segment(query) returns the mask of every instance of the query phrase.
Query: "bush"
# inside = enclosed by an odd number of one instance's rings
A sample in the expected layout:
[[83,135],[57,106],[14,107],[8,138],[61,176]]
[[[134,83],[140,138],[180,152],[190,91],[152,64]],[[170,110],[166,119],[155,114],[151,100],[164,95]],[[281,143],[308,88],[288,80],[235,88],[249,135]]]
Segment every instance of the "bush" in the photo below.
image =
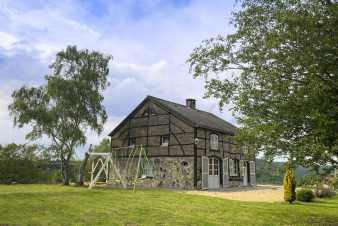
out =
[[322,186],[320,187],[319,187],[315,189],[315,193],[316,197],[320,198],[331,197],[336,195],[336,194],[330,187],[326,186]]
[[[36,146],[10,144],[2,147],[0,144],[0,184],[8,184],[19,183],[23,184],[38,183],[60,183],[62,179],[60,171],[61,165],[60,161],[51,161],[50,158],[45,158],[39,154],[42,151]],[[79,173],[80,161],[71,161],[70,165],[71,169],[70,178],[72,182],[76,182]]]
[[294,172],[290,163],[287,163],[286,167],[286,171],[283,182],[284,194],[284,200],[287,202],[292,203],[296,198],[295,190],[296,188],[296,183],[295,179]]
[[315,196],[312,190],[308,189],[302,189],[298,191],[297,190],[296,197],[298,201],[306,202],[310,202],[314,200]]

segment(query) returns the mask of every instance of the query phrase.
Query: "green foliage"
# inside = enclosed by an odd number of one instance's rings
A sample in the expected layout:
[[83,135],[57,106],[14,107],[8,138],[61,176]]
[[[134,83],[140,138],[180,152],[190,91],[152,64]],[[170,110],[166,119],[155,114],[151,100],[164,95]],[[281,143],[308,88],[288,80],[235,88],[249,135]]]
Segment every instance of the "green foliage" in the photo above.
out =
[[38,146],[18,145],[13,143],[5,146],[0,146],[0,183],[10,184],[11,183],[30,183],[35,182],[38,177],[39,172],[36,166],[32,160],[37,158],[36,153]]
[[49,174],[46,168],[48,168],[48,164],[46,160],[42,158],[44,156],[40,154],[43,153],[42,148],[36,145],[18,145],[13,143],[4,146],[0,146],[0,183],[8,184],[15,183],[44,183],[49,182],[48,178]]
[[337,185],[338,180],[336,176],[329,174],[331,175],[326,174],[328,173],[324,171],[324,173],[320,172],[318,174],[314,175],[309,175],[305,176],[303,180],[300,181],[299,185],[304,187],[317,188],[327,187],[331,189],[332,190],[337,189]]
[[[278,162],[274,161],[272,162],[267,161],[264,159],[256,159],[256,179],[258,184],[278,184],[282,185],[283,184],[283,180],[285,173],[285,163],[283,162]],[[295,176],[297,184],[297,185],[301,186],[305,186],[309,185],[311,180],[315,177],[315,173],[312,169],[308,168],[305,168],[301,166],[297,166],[296,168],[295,166]]]
[[[12,143],[7,145],[0,146],[0,184],[8,184],[19,183],[23,184],[42,183],[62,183],[62,178],[59,172],[61,168],[61,162],[50,159],[50,156],[45,153],[49,151],[46,151],[42,146],[34,145],[20,145]],[[75,182],[78,174],[80,162],[78,161],[70,161],[70,181]],[[86,176],[88,179],[88,172]]]
[[291,203],[296,200],[296,192],[295,194],[296,187],[296,183],[293,169],[292,168],[291,164],[287,163],[286,166],[286,170],[283,182],[284,198],[285,201]]
[[213,97],[218,99],[221,107],[230,102],[234,104],[234,109],[238,122],[243,125],[238,134],[238,141],[250,148],[251,152],[260,151],[270,160],[277,155],[288,156],[304,166],[311,166],[318,167],[330,164],[337,165],[336,158],[338,151],[338,68],[337,60],[338,52],[338,5],[329,0],[299,1],[241,0],[241,9],[234,13],[232,22],[236,29],[235,33],[224,37],[220,36],[203,41],[199,47],[195,48],[187,62],[194,77],[202,77],[206,79],[206,97]]
[[256,162],[256,179],[258,184],[283,184],[283,179],[285,172],[285,170],[284,163],[276,162],[268,162],[262,159],[257,159]]
[[315,197],[313,191],[310,189],[301,189],[296,192],[296,197],[298,201],[307,202],[312,202]]
[[328,186],[326,185],[320,185],[315,188],[315,193],[316,197],[320,198],[331,197],[335,196],[336,194],[334,190]]
[[45,135],[51,139],[51,144],[48,150],[52,150],[61,161],[62,171],[61,169],[64,185],[69,183],[70,168],[69,163],[74,154],[76,147],[85,144],[86,140],[85,133],[86,129],[90,129],[98,133],[102,133],[103,125],[107,118],[105,109],[102,104],[103,98],[102,91],[108,86],[107,76],[109,72],[108,64],[111,58],[95,51],[79,50],[74,46],[69,46],[64,50],[57,53],[55,61],[50,66],[50,73],[45,76],[46,84],[39,87],[23,87],[13,92],[12,96],[13,101],[9,108],[15,124],[19,127],[29,124],[33,128],[26,136],[32,140],[38,139]]
[[100,153],[111,152],[111,148],[110,144],[111,146],[110,140],[109,138],[106,138],[102,139],[102,140],[99,145],[95,145],[92,150],[92,152],[96,152]]

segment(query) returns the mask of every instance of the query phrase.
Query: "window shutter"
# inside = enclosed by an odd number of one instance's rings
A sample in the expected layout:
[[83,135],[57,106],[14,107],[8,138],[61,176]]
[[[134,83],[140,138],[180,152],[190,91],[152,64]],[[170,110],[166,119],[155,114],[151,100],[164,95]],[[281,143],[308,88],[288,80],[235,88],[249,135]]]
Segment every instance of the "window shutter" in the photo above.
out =
[[230,172],[230,176],[234,176],[235,172],[234,171],[234,160],[233,159],[229,159],[229,166]]
[[250,161],[250,176],[249,174],[250,178],[250,181],[251,185],[255,186],[256,184],[256,172],[255,165],[255,161]]
[[240,172],[240,176],[243,176],[244,174],[244,161],[242,160],[240,160],[239,164]]
[[229,182],[229,160],[228,158],[224,158],[223,161],[223,187],[226,188],[224,187],[229,187],[230,183]]
[[204,156],[202,156],[202,189],[208,189],[208,160],[209,162],[208,157]]
[[249,164],[247,161],[244,161],[243,164],[243,186],[248,186],[248,176],[250,175],[247,175],[247,168]]

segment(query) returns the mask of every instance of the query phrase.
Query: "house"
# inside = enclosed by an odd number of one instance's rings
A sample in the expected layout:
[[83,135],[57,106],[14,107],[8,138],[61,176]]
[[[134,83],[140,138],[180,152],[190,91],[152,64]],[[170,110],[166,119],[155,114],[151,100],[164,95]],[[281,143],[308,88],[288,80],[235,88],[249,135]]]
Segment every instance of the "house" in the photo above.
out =
[[186,99],[186,104],[184,105],[172,102],[151,96],[147,96],[110,134],[113,154],[122,161],[128,154],[128,150],[121,147],[132,147],[135,145],[143,145],[152,164],[144,170],[143,174],[144,178],[149,178],[147,183],[154,187],[164,187],[186,189],[219,189],[232,186],[240,186],[255,185],[256,181],[255,174],[255,159],[247,159],[241,149],[235,145],[231,138],[236,132],[236,127],[215,115],[208,112],[196,109],[196,101],[193,99]]

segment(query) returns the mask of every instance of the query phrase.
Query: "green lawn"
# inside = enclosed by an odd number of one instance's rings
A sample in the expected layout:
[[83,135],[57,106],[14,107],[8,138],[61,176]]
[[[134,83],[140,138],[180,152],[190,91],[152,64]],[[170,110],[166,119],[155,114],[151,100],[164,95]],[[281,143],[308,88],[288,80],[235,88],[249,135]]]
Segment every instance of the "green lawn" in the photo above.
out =
[[73,187],[66,187],[55,185],[0,185],[0,225],[100,225],[228,225],[338,225],[338,198],[325,199],[311,203],[296,203],[292,205],[277,203],[257,203],[233,201],[216,198],[190,195],[164,190],[139,190],[135,192],[117,189],[97,189],[89,190],[85,188]]

